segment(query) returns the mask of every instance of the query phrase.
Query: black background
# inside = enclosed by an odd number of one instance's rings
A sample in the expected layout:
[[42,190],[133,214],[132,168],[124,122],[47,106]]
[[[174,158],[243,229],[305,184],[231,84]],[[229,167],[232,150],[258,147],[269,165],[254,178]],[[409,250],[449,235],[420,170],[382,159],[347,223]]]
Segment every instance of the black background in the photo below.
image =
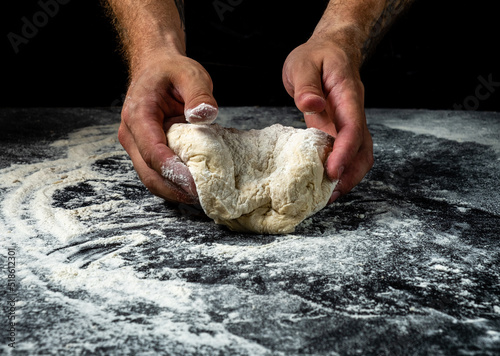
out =
[[[500,111],[500,86],[496,86],[488,98],[475,101],[473,97],[481,76],[486,79],[490,76],[496,82],[500,82],[498,13],[494,8],[495,2],[417,0],[411,9],[398,20],[363,67],[361,73],[366,92],[366,107],[453,109],[455,104],[469,103],[468,109]],[[2,93],[0,103],[1,107],[74,106],[84,107],[120,105],[126,89],[127,71],[118,50],[116,35],[98,0],[73,0],[59,7],[57,14],[49,19],[26,44],[20,44],[17,55],[7,37],[10,32],[21,34],[22,16],[31,19],[41,8],[37,1],[30,0],[15,3],[11,1],[3,5],[1,26],[2,32]],[[201,62],[211,75],[214,82],[214,94],[220,106],[245,105],[293,105],[281,82],[281,70],[283,62],[290,51],[309,37],[325,6],[326,1],[297,5],[282,1],[271,2],[243,0],[220,18],[214,8],[214,0],[204,1],[186,1],[186,15],[188,55]]]

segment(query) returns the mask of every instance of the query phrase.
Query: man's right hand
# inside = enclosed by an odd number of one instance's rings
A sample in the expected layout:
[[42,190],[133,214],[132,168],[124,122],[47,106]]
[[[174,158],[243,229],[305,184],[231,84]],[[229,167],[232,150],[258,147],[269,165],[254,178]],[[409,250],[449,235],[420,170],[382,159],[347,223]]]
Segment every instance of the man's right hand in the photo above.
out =
[[192,177],[188,169],[167,145],[165,133],[172,124],[186,121],[184,114],[186,110],[193,109],[204,103],[210,105],[214,109],[200,111],[195,117],[203,120],[206,114],[208,122],[217,115],[217,104],[212,94],[213,86],[211,78],[205,69],[197,62],[185,56],[178,54],[173,55],[160,53],[150,53],[146,61],[135,67],[131,75],[131,81],[123,107],[121,116],[122,120],[118,133],[119,141],[128,153],[141,180],[151,193],[170,201],[191,204],[198,202],[196,188]]

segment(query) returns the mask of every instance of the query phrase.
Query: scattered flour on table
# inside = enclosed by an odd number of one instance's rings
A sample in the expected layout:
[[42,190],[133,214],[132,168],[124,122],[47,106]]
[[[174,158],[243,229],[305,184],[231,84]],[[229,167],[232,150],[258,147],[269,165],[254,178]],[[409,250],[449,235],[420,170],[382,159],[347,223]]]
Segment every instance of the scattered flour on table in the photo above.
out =
[[[52,146],[56,148],[66,148],[66,156],[26,165],[13,165],[0,171],[0,234],[2,238],[0,245],[15,246],[21,267],[17,276],[22,284],[44,290],[44,303],[61,304],[79,313],[79,323],[106,326],[106,333],[121,335],[140,335],[145,332],[142,324],[132,323],[113,312],[138,302],[154,305],[164,311],[148,317],[148,324],[154,327],[156,335],[174,344],[182,344],[185,350],[196,350],[208,346],[218,349],[236,345],[250,354],[263,355],[266,349],[258,344],[228,332],[222,323],[214,323],[206,313],[206,307],[201,299],[193,299],[193,285],[181,279],[165,280],[147,278],[122,256],[153,239],[166,239],[161,227],[177,221],[163,214],[146,211],[150,207],[161,206],[162,200],[147,193],[139,200],[129,199],[120,189],[129,184],[145,191],[129,161],[116,138],[117,124],[91,127],[73,132],[67,139],[56,141]],[[112,162],[117,160],[129,167],[124,171],[113,167],[103,171],[95,166],[100,162]],[[24,342],[17,347],[28,352],[35,352],[36,344]],[[209,331],[193,337],[192,324],[200,326]],[[65,291],[56,293],[47,290],[47,283]],[[82,294],[82,299],[65,296],[68,291]],[[64,335],[67,331],[62,321],[58,334]],[[91,195],[79,194],[79,189],[88,189]],[[103,305],[96,305],[92,298],[97,298]],[[86,256],[81,251],[96,251]],[[83,326],[81,333],[84,338],[86,330]],[[59,327],[54,324],[52,332]]]
[[[353,204],[368,206],[366,213],[355,213],[362,220],[354,227],[329,217],[328,224],[313,216],[298,227],[299,233],[269,238],[219,234],[219,240],[210,240],[213,230],[184,225],[183,219],[168,217],[160,199],[146,195],[138,199],[128,197],[121,188],[129,185],[142,186],[130,164],[127,171],[101,171],[95,163],[123,158],[125,154],[116,139],[117,125],[92,127],[72,133],[68,139],[55,142],[53,147],[67,147],[68,156],[34,164],[16,165],[0,170],[0,245],[15,244],[19,253],[19,280],[23,285],[42,291],[43,305],[58,306],[58,313],[66,309],[75,314],[62,315],[50,328],[47,340],[63,334],[73,341],[76,321],[81,341],[85,340],[90,350],[113,334],[119,343],[139,337],[147,343],[161,340],[183,345],[184,354],[194,354],[203,350],[233,350],[240,354],[262,355],[272,353],[255,340],[238,336],[230,328],[261,322],[262,328],[273,322],[265,335],[275,337],[273,325],[284,325],[295,334],[294,325],[319,319],[334,323],[338,318],[363,319],[379,318],[390,315],[389,320],[402,331],[414,322],[433,331],[447,320],[465,324],[443,312],[420,306],[413,302],[408,305],[413,314],[398,316],[392,312],[405,309],[392,302],[405,303],[404,290],[384,287],[383,276],[392,275],[423,294],[444,291],[453,295],[467,311],[487,310],[500,315],[500,305],[496,297],[492,306],[478,299],[476,291],[482,287],[475,274],[487,269],[494,257],[479,245],[455,243],[452,235],[429,226],[417,216],[400,212],[405,209],[390,201],[377,201],[377,205],[355,200]],[[498,330],[480,319],[470,319],[482,334],[484,345],[498,343]],[[319,285],[321,289],[317,293],[342,298],[342,307],[333,307],[307,297],[308,288]],[[93,193],[90,197],[78,196],[64,205],[55,197],[64,192],[78,194],[72,189],[83,185]],[[219,269],[229,279],[217,284],[192,281],[182,275],[208,277]],[[144,318],[148,323],[135,322],[126,314],[142,303],[159,311],[148,316],[143,309],[130,316]],[[255,293],[249,288],[258,276],[268,289],[264,294]],[[176,224],[191,231],[180,237],[166,234]],[[21,313],[32,313],[35,302],[20,301]],[[27,353],[36,353],[38,345],[29,341],[19,346]],[[377,286],[377,280],[382,284],[372,299],[362,286]],[[306,331],[300,329],[297,337],[282,342],[301,342]],[[181,263],[199,263],[194,267],[176,267],[173,262]],[[92,255],[82,255],[81,251],[94,251]],[[313,311],[308,315],[303,314],[304,309]],[[420,266],[412,271],[406,266]],[[457,211],[467,214],[468,208]],[[162,264],[170,259],[172,264]]]

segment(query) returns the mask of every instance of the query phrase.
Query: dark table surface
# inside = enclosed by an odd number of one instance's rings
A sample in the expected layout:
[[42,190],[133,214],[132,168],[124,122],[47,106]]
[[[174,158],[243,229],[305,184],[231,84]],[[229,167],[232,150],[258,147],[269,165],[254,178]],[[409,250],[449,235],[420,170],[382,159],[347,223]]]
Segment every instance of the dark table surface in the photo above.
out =
[[[139,181],[127,156],[115,138],[120,114],[112,109],[55,109],[0,109],[0,248],[4,267],[8,253],[15,258],[15,272],[10,274],[13,290],[8,290],[7,271],[3,271],[2,323],[7,326],[8,310],[15,310],[15,349],[8,346],[7,332],[3,329],[0,350],[16,354],[251,355],[500,355],[500,113],[367,109],[369,125],[374,141],[375,167],[351,193],[300,224],[293,235],[250,235],[235,233],[216,225],[193,207],[169,205],[150,194]],[[300,114],[292,108],[239,108],[221,108],[218,124],[240,128],[261,128],[276,122],[303,128]]]

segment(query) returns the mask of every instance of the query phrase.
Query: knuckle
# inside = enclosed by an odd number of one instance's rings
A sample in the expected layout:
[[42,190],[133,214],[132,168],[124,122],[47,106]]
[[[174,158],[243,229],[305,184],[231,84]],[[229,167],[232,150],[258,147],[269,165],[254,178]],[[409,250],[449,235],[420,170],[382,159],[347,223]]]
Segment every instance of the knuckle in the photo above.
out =
[[147,174],[142,177],[141,178],[142,182],[151,193],[156,195],[156,189],[154,183],[154,179],[148,174]]
[[362,97],[364,97],[365,89],[364,85],[361,80],[358,80],[356,86],[357,90],[361,93]]
[[127,135],[127,130],[124,125],[126,125],[122,122],[119,128],[118,133],[118,139],[120,143],[124,148],[126,145],[127,139],[126,141]]
[[333,60],[336,65],[341,65],[339,64],[347,65],[351,60],[350,56],[346,53],[346,51],[338,47],[331,47],[329,51],[330,56],[331,60]]
[[[140,178],[144,185],[148,190],[150,193],[156,196],[164,197],[165,195],[163,191],[159,185],[158,177],[156,177],[154,172],[146,172],[148,173],[142,175]],[[166,186],[163,187],[166,188]]]
[[372,151],[367,151],[365,155],[365,161],[368,167],[368,169],[371,169],[373,167],[374,163],[374,156]]
[[318,84],[312,83],[306,83],[308,84],[303,84],[299,89],[297,94],[299,98],[303,98],[306,95],[312,93],[319,95],[323,95],[322,89]]
[[289,75],[283,74],[282,80],[284,85],[285,89],[289,95],[293,98],[295,94],[295,89],[288,76]]
[[191,98],[195,100],[200,102],[211,103],[213,100],[212,96],[208,93],[200,88],[191,93]]
[[144,149],[141,153],[142,158],[146,164],[148,168],[152,169],[152,155],[153,157],[151,150],[147,149]]
[[137,107],[137,105],[136,101],[129,98],[127,98],[124,103],[122,108],[121,115],[121,119],[126,122],[128,121],[135,111]]
[[191,79],[203,80],[204,81],[210,81],[211,83],[211,78],[209,74],[203,67],[193,60],[193,61],[192,65],[190,65],[186,66],[184,70],[182,71],[182,75]]

